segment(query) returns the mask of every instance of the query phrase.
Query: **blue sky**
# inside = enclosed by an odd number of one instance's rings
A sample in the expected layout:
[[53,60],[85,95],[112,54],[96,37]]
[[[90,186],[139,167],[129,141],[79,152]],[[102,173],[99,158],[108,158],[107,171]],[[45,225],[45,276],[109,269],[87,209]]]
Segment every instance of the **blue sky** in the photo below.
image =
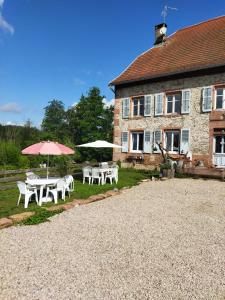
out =
[[113,98],[113,94],[108,87],[108,82],[121,73],[131,62],[135,57],[152,46],[154,41],[154,25],[162,22],[161,12],[165,4],[179,9],[169,11],[166,21],[169,34],[181,28],[218,16],[225,15],[225,0],[194,0],[167,0],[116,0],[112,1],[104,0],[0,0],[0,123],[10,122],[20,124],[30,118],[34,125],[38,126],[41,122],[43,115],[43,109],[51,99],[57,99],[64,102],[66,108],[77,102],[82,94],[86,93],[91,86],[98,86],[109,102]]

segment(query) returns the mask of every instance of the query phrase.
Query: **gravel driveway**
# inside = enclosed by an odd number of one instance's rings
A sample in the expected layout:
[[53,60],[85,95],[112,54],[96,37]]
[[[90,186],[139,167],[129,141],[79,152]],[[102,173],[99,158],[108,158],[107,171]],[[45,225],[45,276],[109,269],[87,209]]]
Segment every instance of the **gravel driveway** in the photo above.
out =
[[220,182],[189,179],[176,179],[163,182],[147,182],[131,189],[120,195],[84,206],[77,207],[69,211],[53,217],[51,222],[33,226],[13,227],[0,231],[0,299],[134,299],[225,299],[225,183]]

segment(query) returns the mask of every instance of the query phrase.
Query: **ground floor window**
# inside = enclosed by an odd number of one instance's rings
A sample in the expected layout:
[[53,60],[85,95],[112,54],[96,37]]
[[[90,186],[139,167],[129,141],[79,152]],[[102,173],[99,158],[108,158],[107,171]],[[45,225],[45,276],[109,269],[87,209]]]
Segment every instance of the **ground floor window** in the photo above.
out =
[[179,153],[180,147],[180,131],[175,131],[171,130],[169,131],[165,131],[165,147],[167,150],[167,151]]
[[144,135],[144,133],[142,132],[132,132],[131,135],[131,151],[135,152],[139,152],[143,151]]
[[225,153],[225,136],[221,135],[219,136],[215,136],[215,153],[221,154]]

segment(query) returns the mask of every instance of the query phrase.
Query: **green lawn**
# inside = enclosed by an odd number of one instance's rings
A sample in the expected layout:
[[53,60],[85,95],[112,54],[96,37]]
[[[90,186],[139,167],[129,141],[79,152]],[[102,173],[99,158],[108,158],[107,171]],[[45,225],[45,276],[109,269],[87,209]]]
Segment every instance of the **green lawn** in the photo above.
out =
[[[94,185],[88,185],[88,183],[84,184],[82,182],[82,178],[75,178],[75,189],[70,198],[66,197],[66,202],[69,202],[75,199],[85,199],[92,195],[100,194],[112,189],[116,188],[120,189],[123,187],[130,187],[137,184],[141,180],[146,178],[150,178],[152,175],[157,176],[158,173],[154,171],[143,171],[131,169],[119,169],[119,180],[117,184],[110,185],[109,183],[102,185],[92,184]],[[41,214],[45,211],[42,207],[38,207],[34,201],[30,202],[28,208],[24,210],[24,203],[22,198],[19,206],[16,205],[19,192],[17,188],[9,190],[0,191],[0,218],[19,213],[26,211],[36,211],[37,214]],[[53,205],[53,203],[43,204],[43,208],[44,207]],[[59,204],[66,203],[59,199]]]

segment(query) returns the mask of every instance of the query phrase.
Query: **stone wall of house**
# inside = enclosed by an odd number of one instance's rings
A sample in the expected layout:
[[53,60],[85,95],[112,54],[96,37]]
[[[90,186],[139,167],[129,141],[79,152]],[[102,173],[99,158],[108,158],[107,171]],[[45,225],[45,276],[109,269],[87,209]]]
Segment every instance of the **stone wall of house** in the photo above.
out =
[[[114,121],[114,142],[121,145],[121,131],[131,131],[137,129],[150,130],[150,131],[181,128],[186,128],[190,129],[190,149],[193,154],[193,158],[204,160],[206,164],[211,164],[211,160],[209,130],[209,121],[210,113],[203,113],[201,108],[202,96],[202,89],[203,87],[225,83],[225,72],[219,74],[199,76],[188,78],[149,83],[133,86],[117,88],[116,91],[116,95]],[[180,90],[189,89],[191,90],[190,113],[188,114],[176,116],[154,116],[154,101],[152,101],[152,109],[151,107],[152,116],[146,117],[138,117],[126,119],[122,119],[122,103],[121,98],[143,95],[153,95],[157,93]],[[145,163],[160,163],[160,154],[145,155]],[[123,161],[127,158],[127,153],[121,153],[121,150],[114,150],[114,161],[120,160]]]

